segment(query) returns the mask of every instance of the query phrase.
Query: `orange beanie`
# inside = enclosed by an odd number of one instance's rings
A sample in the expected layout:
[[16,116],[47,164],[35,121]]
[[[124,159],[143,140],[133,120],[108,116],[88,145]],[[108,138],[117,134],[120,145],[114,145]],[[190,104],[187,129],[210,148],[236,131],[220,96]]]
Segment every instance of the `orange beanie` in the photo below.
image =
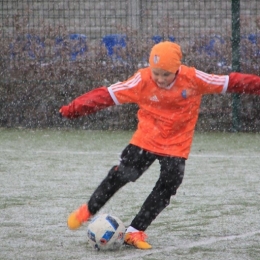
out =
[[157,44],[152,47],[149,60],[150,66],[152,68],[158,68],[174,73],[176,73],[179,68],[181,64],[182,54],[181,47],[177,44],[172,42],[166,41]]

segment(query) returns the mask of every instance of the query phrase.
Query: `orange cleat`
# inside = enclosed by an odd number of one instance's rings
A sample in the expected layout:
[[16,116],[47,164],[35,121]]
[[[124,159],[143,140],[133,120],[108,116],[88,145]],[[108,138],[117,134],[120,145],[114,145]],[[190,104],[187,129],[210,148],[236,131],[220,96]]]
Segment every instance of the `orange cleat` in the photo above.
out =
[[148,243],[144,240],[148,237],[147,236],[143,231],[139,231],[137,232],[130,232],[125,234],[124,242],[129,245],[135,246],[136,248],[141,249],[149,249],[153,247]]
[[73,230],[76,229],[78,229],[82,224],[88,220],[91,216],[90,212],[89,212],[87,204],[83,204],[83,205],[69,215],[67,222],[68,227]]

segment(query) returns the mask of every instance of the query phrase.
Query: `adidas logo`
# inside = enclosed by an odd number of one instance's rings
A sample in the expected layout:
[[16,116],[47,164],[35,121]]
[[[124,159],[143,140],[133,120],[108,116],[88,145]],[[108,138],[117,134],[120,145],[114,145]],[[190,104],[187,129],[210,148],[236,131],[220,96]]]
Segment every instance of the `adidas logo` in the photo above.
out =
[[151,102],[152,101],[159,102],[159,100],[156,95],[152,95],[154,96],[150,97]]

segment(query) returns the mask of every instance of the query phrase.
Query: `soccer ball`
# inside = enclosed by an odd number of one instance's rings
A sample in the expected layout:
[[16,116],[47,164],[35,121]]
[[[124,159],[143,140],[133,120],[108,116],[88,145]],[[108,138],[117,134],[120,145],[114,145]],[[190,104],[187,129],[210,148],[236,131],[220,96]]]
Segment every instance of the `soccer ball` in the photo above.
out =
[[122,245],[124,241],[125,227],[122,221],[118,218],[109,214],[100,214],[93,218],[88,226],[87,230],[88,242],[95,250],[114,250],[119,249]]

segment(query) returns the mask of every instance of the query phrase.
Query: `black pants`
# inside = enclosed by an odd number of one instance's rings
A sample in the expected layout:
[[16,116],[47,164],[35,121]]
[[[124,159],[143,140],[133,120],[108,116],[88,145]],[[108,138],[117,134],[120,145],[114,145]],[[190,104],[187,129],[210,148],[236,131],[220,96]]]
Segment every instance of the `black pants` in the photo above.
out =
[[160,156],[144,150],[136,146],[129,144],[123,151],[121,155],[121,160],[119,166],[113,166],[106,177],[94,192],[88,202],[88,207],[91,214],[96,214],[105,203],[122,187],[127,183],[131,181],[134,182],[144,173],[155,160],[158,159],[160,166],[160,175],[152,191],[143,204],[139,212],[132,221],[131,226],[144,232],[147,228],[163,209],[169,205],[171,196],[175,194],[183,179],[185,166],[185,159],[180,157]]

